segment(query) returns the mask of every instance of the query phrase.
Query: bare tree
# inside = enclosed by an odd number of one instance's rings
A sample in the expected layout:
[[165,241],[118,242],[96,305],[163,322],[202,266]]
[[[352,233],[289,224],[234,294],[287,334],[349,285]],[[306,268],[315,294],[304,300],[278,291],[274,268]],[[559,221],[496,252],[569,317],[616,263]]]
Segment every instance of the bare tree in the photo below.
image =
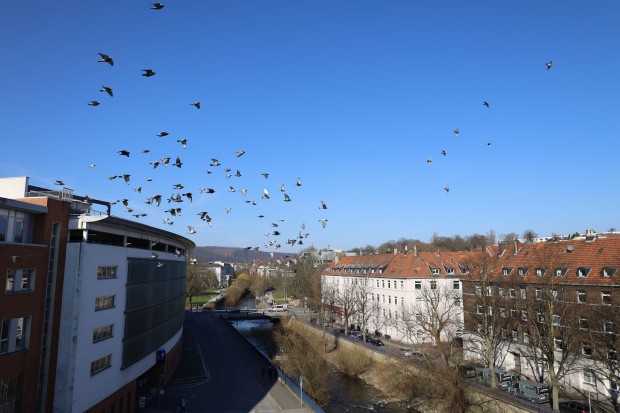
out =
[[[553,410],[559,410],[559,384],[562,378],[573,369],[578,356],[581,352],[581,343],[579,339],[579,322],[578,307],[573,298],[575,294],[569,294],[571,290],[562,279],[562,275],[566,270],[558,255],[541,253],[538,257],[539,262],[537,282],[530,285],[529,291],[520,292],[520,299],[517,304],[521,309],[521,318],[524,328],[524,333],[529,335],[529,343],[523,348],[523,352],[529,360],[536,379],[541,382],[547,377],[552,388]],[[525,285],[520,288],[525,289]]]
[[357,285],[350,283],[340,286],[340,288],[336,289],[336,304],[340,311],[343,318],[343,322],[345,326],[345,332],[357,311],[358,293]]
[[355,292],[357,296],[356,301],[356,319],[360,322],[364,341],[366,340],[367,330],[373,315],[373,302],[374,302],[371,286],[368,278],[360,278]]
[[[501,268],[497,256],[482,254],[477,257],[470,259],[467,263],[469,272],[464,278],[473,288],[473,292],[464,297],[468,302],[466,307],[472,310],[467,315],[469,326],[469,333],[473,338],[466,343],[467,350],[477,355],[492,372],[496,367],[502,364],[508,346],[512,337],[508,332],[512,333],[512,329],[515,325],[514,316],[508,308],[510,304],[508,295],[512,284],[508,282],[498,282],[496,276]],[[490,387],[497,387],[495,374],[490,374]]]
[[527,242],[533,242],[536,237],[538,237],[538,234],[532,230],[530,229],[528,229],[524,231],[522,236],[526,241]]
[[202,293],[206,290],[217,285],[217,278],[213,270],[208,268],[200,261],[198,261],[194,264],[188,261],[186,268],[186,296],[190,304],[190,309],[192,305],[193,297]]

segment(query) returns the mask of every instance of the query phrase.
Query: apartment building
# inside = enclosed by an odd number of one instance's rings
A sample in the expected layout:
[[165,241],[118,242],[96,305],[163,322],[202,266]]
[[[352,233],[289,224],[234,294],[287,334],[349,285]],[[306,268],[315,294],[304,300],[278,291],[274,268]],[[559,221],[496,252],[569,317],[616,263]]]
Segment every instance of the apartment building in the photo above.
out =
[[[470,256],[480,253],[439,251],[433,252],[417,252],[414,248],[413,252],[368,255],[346,256],[338,258],[321,273],[324,303],[327,310],[335,321],[366,330],[371,334],[380,334],[407,343],[420,343],[450,340],[460,336],[463,328],[462,287],[460,279]],[[438,327],[438,320],[442,321],[442,326]]]
[[61,300],[59,299],[63,283],[68,218],[70,207],[67,203],[48,198],[23,198],[23,191],[13,191],[14,187],[10,185],[0,192],[0,271],[3,289],[0,300],[0,412],[22,412],[51,411],[53,399]]
[[589,234],[588,236],[565,240],[512,245],[471,265],[470,272],[462,278],[465,315],[464,351],[467,358],[475,359],[517,372],[529,379],[549,382],[552,376],[558,377],[558,385],[569,391],[575,391],[601,399],[616,400],[619,380],[617,358],[620,306],[620,284],[618,280],[620,264],[620,237],[616,234]]
[[29,185],[28,178],[5,178],[0,182],[0,214],[0,274],[6,274],[4,296],[0,303],[1,332],[0,351],[0,410],[7,412],[32,412],[39,411],[115,413],[134,412],[140,386],[156,387],[168,381],[180,359],[182,348],[182,329],[184,317],[186,252],[196,247],[192,241],[176,234],[136,222],[112,216],[110,203],[74,195],[70,189],[50,190]]

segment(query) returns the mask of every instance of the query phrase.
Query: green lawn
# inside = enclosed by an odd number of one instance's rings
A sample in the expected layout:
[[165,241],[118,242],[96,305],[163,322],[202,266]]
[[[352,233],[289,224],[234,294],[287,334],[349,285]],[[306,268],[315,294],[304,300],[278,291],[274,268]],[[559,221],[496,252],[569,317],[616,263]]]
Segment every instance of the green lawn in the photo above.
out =
[[[216,291],[207,291],[202,294],[192,297],[192,305],[195,309],[196,305],[197,305],[201,307],[204,303],[208,302],[211,299],[219,295],[220,294]],[[186,300],[186,308],[189,308],[189,300]]]
[[[274,301],[274,304],[281,304],[285,303],[285,298],[284,291],[277,290],[272,292],[272,296]],[[287,294],[286,299],[287,297],[287,303],[291,299],[290,295]]]

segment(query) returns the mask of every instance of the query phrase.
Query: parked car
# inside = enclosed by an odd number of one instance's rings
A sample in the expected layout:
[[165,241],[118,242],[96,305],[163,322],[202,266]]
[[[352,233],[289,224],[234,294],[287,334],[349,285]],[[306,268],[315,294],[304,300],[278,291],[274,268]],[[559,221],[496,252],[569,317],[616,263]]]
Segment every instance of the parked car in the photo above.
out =
[[460,375],[465,378],[474,378],[478,375],[477,374],[476,366],[472,365],[459,365],[457,368]]
[[371,339],[372,344],[374,344],[374,345],[379,347],[384,346],[384,342],[383,344],[382,340],[378,339]]
[[409,349],[410,348],[399,348],[399,352],[400,350],[403,355],[403,356],[410,357],[422,357],[423,355],[421,352]]
[[356,338],[354,339],[362,340],[363,337],[361,332],[359,331],[352,331],[351,333],[351,337]]
[[[559,403],[559,407],[560,413],[590,413],[589,407],[587,402],[573,401],[564,401]],[[592,409],[592,413],[603,413],[602,410],[593,406]]]
[[527,380],[520,380],[513,384],[512,384],[510,392],[520,398],[528,400],[535,403],[548,403],[550,396],[549,392],[550,390],[547,384],[535,382]]
[[[519,379],[514,373],[498,368],[494,369],[495,380],[497,387],[503,390],[507,391],[510,387],[512,383]],[[482,374],[482,379],[483,383],[489,386],[491,382],[491,375],[493,371],[488,368],[484,368],[481,370]]]

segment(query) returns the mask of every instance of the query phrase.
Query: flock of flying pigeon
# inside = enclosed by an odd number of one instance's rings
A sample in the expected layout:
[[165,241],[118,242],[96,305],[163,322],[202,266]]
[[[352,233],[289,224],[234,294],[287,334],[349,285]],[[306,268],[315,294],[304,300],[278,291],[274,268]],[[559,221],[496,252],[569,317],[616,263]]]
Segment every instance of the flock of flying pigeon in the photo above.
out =
[[[172,193],[168,198],[160,193],[145,197],[141,202],[160,208],[163,201],[173,205],[170,208],[163,210],[162,225],[173,225],[176,218],[182,215],[183,211],[181,204],[185,202],[192,203],[194,194],[190,191],[184,192],[185,186],[179,183],[170,188]],[[243,203],[255,206],[260,202],[273,198],[268,189],[264,187],[259,201],[247,197],[249,192],[247,188],[237,188],[228,181],[231,178],[239,178],[243,175],[240,170],[235,168],[235,172],[230,168],[224,168],[217,158],[212,158],[208,166],[213,168],[206,171],[208,175],[212,175],[217,168],[221,168],[227,181],[228,189],[209,187],[196,189],[201,194],[209,195],[222,191],[233,193],[237,192],[242,195]],[[263,235],[271,238],[263,247],[279,249],[282,245],[278,238],[282,234],[279,228],[284,219],[280,219],[271,223],[269,231]],[[145,163],[145,168],[160,169],[170,166],[181,169],[183,165],[181,158],[178,154],[173,162],[171,157],[166,157],[149,162],[150,167]],[[306,226],[303,222],[297,234],[286,239],[286,243],[292,247],[296,244],[301,246],[310,234],[305,232]],[[128,186],[132,184],[131,173],[121,173],[108,176],[108,180],[122,179]],[[111,204],[121,203],[125,208],[126,212],[132,213],[137,206],[127,198],[122,198]],[[199,219],[205,222],[212,228],[213,220],[207,211],[201,211],[197,213]],[[281,184],[277,190],[283,202],[291,202],[291,197],[287,194],[285,185]],[[99,52],[99,62],[114,66],[114,60],[110,55]],[[106,94],[110,97],[114,97],[114,92],[111,86],[102,85],[100,91]],[[117,151],[118,156],[130,158],[133,154],[132,150],[122,149]],[[157,74],[153,69],[142,69],[142,76],[149,78]],[[188,145],[188,138],[176,139],[182,149],[186,149]],[[198,231],[194,225],[187,225],[187,234],[194,234]],[[165,5],[161,3],[153,3],[151,9],[160,11]],[[166,131],[160,131],[155,137],[166,139],[170,133]],[[138,219],[148,215],[144,212],[138,212],[131,214]],[[95,107],[101,104],[98,100],[91,100],[87,105]],[[240,158],[247,153],[243,150],[235,152],[235,158]],[[328,219],[324,218],[319,219],[322,228],[326,228]],[[319,210],[326,210],[328,205],[321,199]],[[303,186],[299,176],[292,186],[297,187]],[[142,186],[136,186],[133,191],[140,195],[143,191]],[[198,101],[189,104],[199,110],[202,104]],[[269,172],[261,173],[265,180],[269,180]],[[259,246],[246,247],[246,250],[258,250]],[[232,207],[225,207],[226,215],[232,211]],[[96,163],[89,163],[89,169],[95,169]],[[142,149],[141,154],[148,154],[150,149]],[[64,182],[57,180],[56,185],[63,186]],[[266,218],[264,214],[259,214],[258,219]],[[152,182],[153,178],[147,178],[147,182]]]
[[[550,60],[545,64],[547,70],[550,70],[552,66],[552,60]],[[455,137],[459,137],[460,132],[459,127],[455,128],[454,133]],[[483,101],[482,105],[488,109],[490,109],[490,105],[488,101]],[[426,161],[426,162],[429,166],[432,165],[433,161],[432,157],[429,157]],[[446,149],[442,149],[440,153],[444,158],[447,154]],[[449,193],[450,189],[451,188],[447,184],[444,188],[444,192]],[[486,146],[490,148],[492,144],[489,140],[486,144]]]

